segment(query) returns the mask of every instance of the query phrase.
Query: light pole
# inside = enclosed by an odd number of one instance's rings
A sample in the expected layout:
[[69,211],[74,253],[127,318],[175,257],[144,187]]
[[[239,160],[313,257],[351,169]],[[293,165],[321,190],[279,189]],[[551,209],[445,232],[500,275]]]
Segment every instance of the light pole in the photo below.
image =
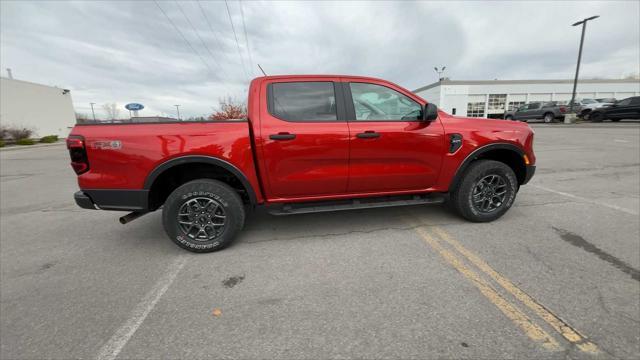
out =
[[180,118],[179,106],[182,106],[180,105],[173,105],[176,107],[177,111],[178,120],[182,120]]
[[96,103],[91,102],[90,104],[91,106],[93,117],[94,122],[96,121],[94,109],[94,104]]
[[439,81],[442,81],[444,79],[443,75],[446,68],[446,66],[441,67],[443,68],[438,69],[438,67],[434,67],[434,69],[438,74]]
[[584,38],[585,37],[586,23],[590,20],[596,19],[600,16],[599,15],[593,16],[584,19],[571,25],[576,26],[582,24],[582,31],[579,49],[576,71],[574,81],[572,94],[572,98],[570,104],[570,112],[573,113],[576,94],[577,85],[581,60]]

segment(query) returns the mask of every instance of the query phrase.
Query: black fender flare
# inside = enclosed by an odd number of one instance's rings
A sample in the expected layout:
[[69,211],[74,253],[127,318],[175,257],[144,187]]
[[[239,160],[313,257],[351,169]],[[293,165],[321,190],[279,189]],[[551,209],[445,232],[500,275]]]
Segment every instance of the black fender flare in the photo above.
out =
[[487,145],[479,147],[469,154],[463,161],[456,171],[452,181],[449,186],[449,192],[456,187],[460,181],[465,171],[470,164],[484,153],[495,150],[508,150],[512,151],[516,153],[521,157],[526,154],[521,148],[515,145],[508,143],[492,143]]
[[198,155],[188,155],[171,159],[155,167],[146,178],[144,185],[144,189],[149,190],[157,178],[165,171],[175,166],[190,163],[205,163],[221,167],[228,171],[238,178],[247,191],[251,205],[255,205],[257,202],[256,194],[251,184],[244,174],[235,166],[227,161],[215,157]]

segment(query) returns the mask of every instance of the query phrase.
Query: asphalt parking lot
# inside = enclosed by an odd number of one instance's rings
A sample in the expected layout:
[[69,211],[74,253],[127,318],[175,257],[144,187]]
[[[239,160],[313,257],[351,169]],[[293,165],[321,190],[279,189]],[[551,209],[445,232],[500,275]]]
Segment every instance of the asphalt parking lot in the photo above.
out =
[[124,226],[116,220],[122,213],[78,209],[71,196],[78,188],[63,145],[0,152],[1,197],[0,266],[0,357],[4,359],[25,358],[344,358],[613,358],[638,359],[640,351],[640,124],[634,123],[572,125],[534,125],[538,170],[530,185],[522,187],[514,206],[503,218],[491,224],[468,224],[441,206],[373,209],[359,211],[274,217],[259,211],[250,216],[244,232],[232,247],[220,252],[196,255],[182,250],[165,238],[158,213],[153,213]]

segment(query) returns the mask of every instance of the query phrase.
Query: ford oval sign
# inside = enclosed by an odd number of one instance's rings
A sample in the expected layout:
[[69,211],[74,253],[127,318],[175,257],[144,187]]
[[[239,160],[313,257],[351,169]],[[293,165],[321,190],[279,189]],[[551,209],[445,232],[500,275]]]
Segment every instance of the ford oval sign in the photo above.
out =
[[144,109],[144,107],[142,104],[136,103],[130,103],[124,106],[128,110],[132,111],[136,111]]

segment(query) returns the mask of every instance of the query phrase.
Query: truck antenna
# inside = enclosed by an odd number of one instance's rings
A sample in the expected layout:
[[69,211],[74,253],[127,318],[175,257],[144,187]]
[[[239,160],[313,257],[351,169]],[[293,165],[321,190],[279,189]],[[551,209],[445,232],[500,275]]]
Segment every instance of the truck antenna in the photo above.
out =
[[257,65],[265,77],[266,75],[267,77],[267,75],[263,69],[260,65],[261,64],[257,64]]

